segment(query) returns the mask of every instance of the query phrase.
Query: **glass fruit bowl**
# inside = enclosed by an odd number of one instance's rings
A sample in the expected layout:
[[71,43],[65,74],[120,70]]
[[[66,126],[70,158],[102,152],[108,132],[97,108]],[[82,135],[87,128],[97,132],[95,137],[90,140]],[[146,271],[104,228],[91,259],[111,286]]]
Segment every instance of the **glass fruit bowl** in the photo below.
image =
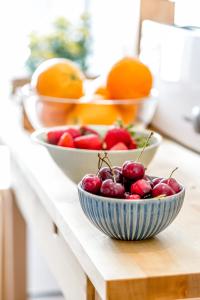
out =
[[150,96],[146,98],[139,99],[113,100],[101,99],[101,97],[96,95],[84,97],[77,99],[71,99],[55,98],[38,95],[36,92],[31,89],[30,85],[26,85],[20,89],[20,95],[27,115],[34,129],[45,127],[76,124],[86,125],[90,124],[95,125],[110,125],[114,123],[118,120],[121,120],[126,125],[130,124],[139,125],[144,128],[150,123],[155,112],[157,101],[157,90],[152,89]]

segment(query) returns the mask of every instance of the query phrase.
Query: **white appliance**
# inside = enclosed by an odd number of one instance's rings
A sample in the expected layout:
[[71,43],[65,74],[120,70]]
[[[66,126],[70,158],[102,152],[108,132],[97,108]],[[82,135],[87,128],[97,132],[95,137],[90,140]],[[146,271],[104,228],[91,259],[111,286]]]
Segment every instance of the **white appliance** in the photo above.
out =
[[157,111],[153,121],[153,125],[165,134],[183,144],[200,153],[200,29],[192,27],[185,28],[176,26],[162,24],[150,21],[144,21],[142,26],[141,47],[140,56],[141,60],[149,66],[154,75],[154,85],[159,94],[159,102]]

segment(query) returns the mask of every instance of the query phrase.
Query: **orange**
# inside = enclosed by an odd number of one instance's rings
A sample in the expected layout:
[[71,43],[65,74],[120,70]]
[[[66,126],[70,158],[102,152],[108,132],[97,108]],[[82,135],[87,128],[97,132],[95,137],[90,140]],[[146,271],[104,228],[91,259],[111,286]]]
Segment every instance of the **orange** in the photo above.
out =
[[95,94],[100,95],[104,98],[102,99],[110,99],[110,95],[108,89],[107,90],[106,86],[100,86],[95,90]]
[[[66,114],[73,108],[73,104],[62,102],[62,100],[52,99],[55,98],[67,98],[76,99],[80,98],[83,94],[83,81],[84,77],[82,73],[78,67],[73,63],[66,59],[55,58],[57,59],[51,59],[44,62],[40,65],[34,73],[32,79],[31,84],[37,93],[40,101],[39,106],[39,117],[42,123],[46,126],[61,125],[65,124]],[[52,97],[49,102],[44,100],[43,96]]]
[[131,124],[135,122],[136,122],[137,119],[138,109],[137,105],[132,105],[126,104],[128,105],[117,105],[117,106],[119,110],[122,122],[126,125]]
[[83,74],[77,66],[69,60],[65,59],[58,58],[54,58],[46,61],[41,64],[34,73],[33,75],[31,84],[35,89],[38,94],[45,96],[61,98],[68,98],[77,99],[83,96],[83,81],[84,77]]
[[140,98],[148,96],[152,87],[152,75],[148,67],[142,63],[137,59],[129,57],[125,57],[119,61],[113,66],[108,75],[107,80],[107,88],[109,92],[112,99],[131,99]]
[[[67,111],[63,109],[63,104],[57,103],[57,107],[55,107],[55,105],[51,103],[43,101],[39,101],[37,104],[37,113],[39,120],[42,125],[47,127],[49,126],[64,125],[66,120],[67,112],[68,114],[69,108]],[[73,108],[73,105],[71,105],[71,108]]]
[[116,120],[120,118],[120,114],[116,106],[112,105],[95,104],[91,103],[86,103],[88,104],[77,104],[75,108],[68,114],[67,120],[67,124],[77,124],[75,123],[84,124],[99,124],[108,125],[112,124],[117,121]]

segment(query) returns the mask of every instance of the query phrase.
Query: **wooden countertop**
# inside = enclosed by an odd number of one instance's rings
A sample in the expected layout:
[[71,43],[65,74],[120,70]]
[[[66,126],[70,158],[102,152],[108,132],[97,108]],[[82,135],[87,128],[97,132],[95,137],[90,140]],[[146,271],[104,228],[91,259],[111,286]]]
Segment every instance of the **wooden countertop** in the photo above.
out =
[[[200,297],[200,156],[169,140],[164,140],[155,158],[149,167],[148,174],[167,176],[174,167],[178,166],[179,168],[175,177],[186,186],[186,198],[182,209],[174,223],[156,237],[150,240],[135,242],[124,242],[110,239],[90,224],[84,215],[79,204],[76,186],[61,172],[43,147],[33,144],[28,136],[20,127],[17,120],[15,109],[9,107],[9,115],[7,108],[2,108],[0,115],[0,132],[1,140],[10,147],[13,159],[21,173],[38,196],[43,206],[57,226],[73,253],[103,299],[144,299],[168,299]],[[112,289],[112,297],[106,297]]]

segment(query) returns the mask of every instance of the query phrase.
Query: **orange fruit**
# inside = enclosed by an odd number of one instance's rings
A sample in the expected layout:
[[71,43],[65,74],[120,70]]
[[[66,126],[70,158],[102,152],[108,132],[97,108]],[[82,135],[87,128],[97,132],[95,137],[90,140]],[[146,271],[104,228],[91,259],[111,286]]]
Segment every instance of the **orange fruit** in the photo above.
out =
[[110,99],[110,95],[108,89],[107,90],[106,86],[100,86],[95,90],[95,94],[100,95],[104,98],[102,99]]
[[[41,121],[42,126],[46,126],[46,127],[50,126],[63,125],[66,123],[66,117],[69,110],[69,108],[67,111],[63,109],[63,104],[58,103],[56,108],[55,105],[51,103],[43,101],[39,101],[37,104],[37,113],[40,123]],[[71,105],[71,108],[73,108],[73,105]],[[61,105],[61,107],[58,106]]]
[[126,104],[128,105],[117,105],[117,106],[119,110],[122,122],[126,125],[134,123],[137,119],[138,108],[137,105],[132,105]]
[[32,79],[31,83],[34,88],[38,94],[45,96],[60,98],[68,98],[77,99],[83,96],[83,81],[84,77],[82,72],[80,70],[75,64],[70,61],[66,59],[55,58],[46,61],[41,64],[34,73]]
[[[40,101],[39,106],[39,117],[42,123],[46,126],[61,125],[65,124],[66,115],[68,111],[72,109],[73,104],[63,102],[52,98],[60,98],[77,99],[83,96],[83,81],[84,77],[81,71],[75,64],[70,61],[66,59],[55,58],[46,61],[41,64],[34,73],[32,77],[31,85],[40,96],[38,96]],[[42,96],[52,97],[51,101],[45,101]]]
[[111,99],[129,99],[142,98],[148,96],[152,87],[152,75],[148,67],[142,63],[137,59],[129,57],[125,57],[119,61],[113,66],[108,75],[107,80],[107,88],[110,94]]
[[84,124],[91,124],[100,125],[98,124],[108,125],[113,124],[116,120],[120,118],[120,114],[116,106],[112,105],[95,104],[91,103],[86,103],[88,104],[77,104],[73,110],[68,114],[67,119],[67,124],[77,124],[75,123]]

